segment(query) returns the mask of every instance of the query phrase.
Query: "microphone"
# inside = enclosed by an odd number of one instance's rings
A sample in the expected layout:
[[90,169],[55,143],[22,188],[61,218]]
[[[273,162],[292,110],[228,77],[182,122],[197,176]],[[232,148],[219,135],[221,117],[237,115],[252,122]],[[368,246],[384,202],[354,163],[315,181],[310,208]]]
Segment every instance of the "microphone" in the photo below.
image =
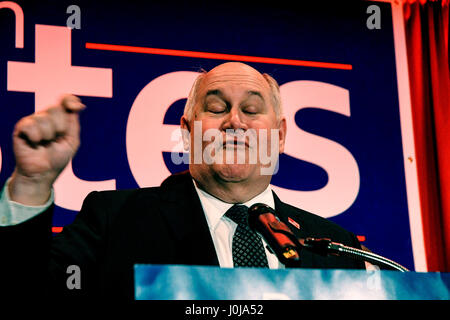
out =
[[274,210],[270,207],[262,203],[258,203],[251,206],[248,210],[248,223],[251,228],[263,237],[277,257],[284,265],[289,266],[298,267],[300,262],[300,254],[299,256],[300,246],[296,237],[292,232],[276,215]]
[[334,242],[326,238],[315,238],[309,237],[305,239],[298,239],[288,227],[286,224],[279,220],[272,208],[262,203],[258,203],[251,206],[248,210],[248,223],[250,228],[255,231],[263,237],[277,257],[286,267],[300,267],[300,257],[299,253],[301,249],[305,249],[313,253],[325,256],[332,255],[349,258],[355,260],[366,261],[393,270],[404,272],[410,271],[396,262],[376,254]]

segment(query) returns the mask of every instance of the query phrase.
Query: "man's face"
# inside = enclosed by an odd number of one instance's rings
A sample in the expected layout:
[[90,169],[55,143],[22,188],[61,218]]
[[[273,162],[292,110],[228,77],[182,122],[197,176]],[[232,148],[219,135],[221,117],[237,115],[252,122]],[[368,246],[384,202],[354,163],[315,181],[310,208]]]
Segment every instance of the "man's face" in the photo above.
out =
[[[278,120],[273,107],[272,98],[269,84],[260,73],[245,64],[237,63],[227,63],[219,66],[207,73],[200,83],[196,102],[191,119],[182,118],[181,125],[190,132],[191,158],[190,170],[202,175],[211,175],[223,181],[236,182],[260,178],[262,165],[259,150],[264,143],[266,154],[270,155],[272,138],[276,139],[277,145],[275,153],[281,153],[284,147],[285,125],[285,119]],[[205,133],[213,129],[220,133],[222,141],[211,148],[214,139],[207,139],[201,143],[202,153],[216,156],[215,161],[208,163],[203,162],[193,164],[192,154],[196,145],[194,135],[199,133],[195,132],[194,128],[198,130],[201,122],[201,137],[205,137]],[[244,134],[244,139],[229,134],[234,132]],[[279,129],[279,135],[273,135],[271,129]],[[257,154],[256,159],[249,154]],[[193,125],[195,120],[198,126]],[[220,151],[224,151],[218,157]]]

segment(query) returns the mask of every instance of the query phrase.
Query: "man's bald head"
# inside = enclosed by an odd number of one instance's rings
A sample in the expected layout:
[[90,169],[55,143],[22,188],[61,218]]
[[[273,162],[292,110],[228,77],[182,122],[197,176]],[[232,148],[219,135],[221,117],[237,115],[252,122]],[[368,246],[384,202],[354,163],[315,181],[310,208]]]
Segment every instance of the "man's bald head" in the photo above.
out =
[[184,113],[187,119],[191,120],[194,115],[194,108],[198,101],[199,94],[202,90],[202,85],[214,83],[220,81],[226,81],[229,79],[242,82],[251,81],[257,82],[269,92],[270,98],[270,103],[272,106],[278,120],[281,120],[282,116],[282,110],[280,92],[278,84],[276,80],[266,73],[262,74],[259,71],[248,65],[240,62],[228,62],[219,65],[207,72],[205,71],[198,76],[194,82],[190,92],[185,106]]

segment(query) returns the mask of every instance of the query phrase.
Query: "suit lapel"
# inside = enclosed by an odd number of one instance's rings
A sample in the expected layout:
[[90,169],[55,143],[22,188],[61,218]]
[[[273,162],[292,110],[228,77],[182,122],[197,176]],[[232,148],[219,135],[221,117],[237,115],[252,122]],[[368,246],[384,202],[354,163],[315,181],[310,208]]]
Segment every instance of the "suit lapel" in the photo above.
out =
[[286,224],[289,228],[298,238],[302,238],[306,236],[307,232],[307,228],[304,222],[296,211],[292,210],[290,206],[282,202],[273,191],[275,206],[275,211],[280,220]]
[[162,201],[160,207],[164,217],[172,230],[177,244],[177,246],[180,263],[191,265],[219,265],[214,246],[200,200],[195,189],[189,172],[184,172],[179,174],[173,175],[164,181],[160,188]]

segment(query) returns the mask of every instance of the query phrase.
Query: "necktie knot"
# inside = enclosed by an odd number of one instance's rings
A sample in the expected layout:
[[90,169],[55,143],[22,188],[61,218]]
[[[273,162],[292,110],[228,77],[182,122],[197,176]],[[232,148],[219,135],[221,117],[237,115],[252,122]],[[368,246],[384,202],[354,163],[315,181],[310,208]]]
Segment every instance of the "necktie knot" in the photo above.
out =
[[248,223],[247,219],[248,213],[248,207],[244,205],[234,204],[225,214],[225,216],[232,220],[234,222],[239,225],[247,225]]

